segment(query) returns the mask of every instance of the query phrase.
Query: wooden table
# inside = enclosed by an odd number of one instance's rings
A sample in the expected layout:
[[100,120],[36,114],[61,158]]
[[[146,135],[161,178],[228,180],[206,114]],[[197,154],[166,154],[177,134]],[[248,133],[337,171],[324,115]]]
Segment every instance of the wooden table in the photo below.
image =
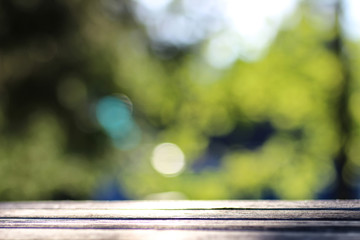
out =
[[342,201],[125,201],[107,202],[81,201],[23,202],[6,202],[0,203],[0,239],[171,239],[269,239],[360,239],[360,201],[356,200]]

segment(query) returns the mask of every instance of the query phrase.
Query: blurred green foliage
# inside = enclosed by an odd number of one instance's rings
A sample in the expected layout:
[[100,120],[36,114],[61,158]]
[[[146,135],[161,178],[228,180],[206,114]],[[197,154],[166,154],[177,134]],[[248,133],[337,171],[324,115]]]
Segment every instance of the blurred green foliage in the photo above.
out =
[[[131,2],[121,1],[119,12],[111,13],[99,1],[11,1],[1,0],[0,5],[0,100],[0,200],[56,199],[83,199],[96,198],[95,193],[105,178],[114,178],[126,198],[143,199],[151,194],[163,192],[178,192],[190,199],[280,198],[289,199],[315,198],[325,189],[330,188],[337,177],[334,161],[342,143],[337,116],[338,98],[342,90],[343,75],[341,59],[328,44],[337,36],[335,29],[323,29],[317,25],[308,8],[300,7],[296,13],[299,18],[295,25],[282,30],[263,58],[255,62],[238,61],[226,70],[216,70],[207,65],[201,57],[206,41],[185,49],[178,49],[174,56],[166,60],[154,52],[143,26],[135,21],[131,12]],[[360,164],[358,157],[360,110],[359,73],[353,66],[349,107],[353,122],[350,142],[346,149],[349,159],[343,174],[349,184],[356,184],[356,172]],[[186,164],[185,169],[179,175],[172,177],[162,175],[151,166],[153,148],[164,142],[174,143],[184,152]],[[122,100],[129,109],[112,114],[112,109],[101,125],[96,117],[98,102],[109,96]],[[348,43],[354,66],[358,63],[359,46],[355,43]],[[137,147],[123,149],[121,144],[134,138],[133,125],[139,139],[133,142]],[[114,119],[109,129],[119,129],[118,135],[110,135],[106,129],[107,119]],[[128,131],[120,130],[130,125]],[[126,122],[120,115],[126,114]],[[253,137],[259,133],[260,139]]]

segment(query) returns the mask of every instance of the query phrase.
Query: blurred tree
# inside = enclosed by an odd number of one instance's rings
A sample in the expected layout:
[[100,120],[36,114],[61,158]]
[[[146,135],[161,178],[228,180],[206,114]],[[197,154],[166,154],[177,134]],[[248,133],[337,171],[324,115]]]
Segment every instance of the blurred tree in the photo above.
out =
[[[104,190],[117,188],[121,194],[105,193],[110,196],[139,199],[153,193],[177,191],[192,199],[247,198],[313,198],[321,195],[324,189],[333,188],[340,198],[350,197],[350,183],[357,177],[348,170],[359,166],[356,147],[359,137],[353,131],[360,121],[351,122],[351,118],[360,119],[356,105],[359,98],[358,90],[349,90],[357,81],[350,81],[350,67],[344,59],[343,45],[345,41],[336,29],[319,27],[310,3],[305,1],[295,14],[299,18],[293,26],[281,31],[262,59],[252,62],[238,61],[226,70],[217,70],[207,64],[203,56],[212,34],[197,35],[197,41],[186,41],[180,35],[179,42],[154,41],[150,25],[141,25],[136,12],[137,1],[74,1],[42,0],[20,1],[0,0],[0,178],[0,199],[85,199],[104,191],[98,189],[102,182],[109,182],[112,186],[103,186]],[[186,163],[171,162],[169,166],[180,166],[176,174],[165,174],[153,167],[159,152],[155,153],[159,147],[177,156],[173,158]],[[207,24],[213,21],[211,15],[204,14],[195,21],[205,20],[209,22],[195,26],[200,32],[211,32]],[[181,0],[168,6],[175,17],[182,18]]]
[[343,78],[337,102],[337,111],[340,148],[335,159],[336,172],[335,193],[336,198],[345,199],[355,198],[356,196],[350,182],[345,179],[352,176],[343,176],[346,174],[344,169],[348,161],[348,153],[346,152],[349,147],[349,143],[352,133],[352,129],[353,125],[349,110],[349,106],[351,79],[350,67],[348,59],[348,53],[346,50],[347,47],[341,26],[340,19],[343,18],[343,10],[342,1],[336,1],[334,5],[336,17],[335,24],[335,35],[333,40],[332,49],[340,60],[341,64],[341,70]]
[[[166,72],[153,57],[151,62],[145,50],[139,51],[139,46],[135,47],[138,61],[148,62],[149,68],[143,68],[146,78],[136,73],[130,68],[122,69],[121,73],[132,83],[128,90],[141,109],[141,103],[145,103],[143,111],[149,116],[157,116],[152,122],[160,123],[158,142],[175,142],[186,154],[188,163],[188,171],[173,179],[164,179],[149,170],[139,169],[133,171],[152,184],[136,187],[131,183],[130,188],[140,196],[153,192],[176,190],[183,192],[191,198],[259,198],[269,196],[283,198],[312,198],[320,195],[324,188],[332,186],[342,175],[333,164],[333,160],[347,148],[342,139],[347,133],[348,123],[343,121],[347,116],[347,90],[342,59],[336,49],[329,49],[325,43],[338,38],[334,28],[323,30],[313,23],[313,17],[308,5],[304,4],[300,9],[302,16],[296,28],[281,32],[265,57],[254,63],[245,63],[240,61],[216,81],[209,82],[200,73],[207,70],[193,67],[200,66],[198,58],[189,54]],[[342,186],[333,189],[334,195],[327,196],[346,198],[351,195],[339,195],[341,190],[349,187],[347,183],[339,181]],[[144,82],[153,87],[150,94],[136,94]],[[144,163],[152,156],[150,152],[143,157]]]
[[104,152],[110,142],[98,126],[93,116],[93,104],[98,98],[115,91],[113,66],[114,56],[111,47],[115,40],[111,34],[111,22],[107,19],[100,3],[96,1],[65,1],[49,0],[14,1],[0,0],[0,56],[1,126],[1,175],[3,180],[0,189],[1,199],[18,199],[49,198],[62,195],[72,198],[84,198],[90,195],[89,187],[94,184],[96,166],[90,166],[88,161],[103,162]]

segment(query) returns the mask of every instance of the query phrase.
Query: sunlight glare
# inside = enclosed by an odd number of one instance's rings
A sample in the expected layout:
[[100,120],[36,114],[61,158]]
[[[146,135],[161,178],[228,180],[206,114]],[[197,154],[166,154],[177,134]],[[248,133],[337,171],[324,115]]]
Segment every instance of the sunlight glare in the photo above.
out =
[[345,31],[346,36],[351,39],[354,40],[359,40],[360,38],[360,16],[359,12],[360,8],[360,1],[356,0],[346,0],[348,1],[344,1],[344,5],[345,17],[343,20],[343,24]]

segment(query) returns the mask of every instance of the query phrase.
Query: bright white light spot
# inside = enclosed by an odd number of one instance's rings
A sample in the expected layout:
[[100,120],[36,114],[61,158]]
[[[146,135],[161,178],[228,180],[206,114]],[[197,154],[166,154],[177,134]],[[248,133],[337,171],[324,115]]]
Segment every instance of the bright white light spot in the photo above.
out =
[[254,0],[250,1],[246,0],[225,0],[227,6],[226,10],[225,15],[228,21],[228,26],[236,30],[240,34],[248,38],[249,42],[253,40],[259,41],[259,35],[261,34],[271,32],[277,29],[283,20],[285,16],[292,12],[295,8],[297,4],[297,0],[278,0],[274,1],[262,0]]
[[154,168],[156,170],[160,173],[166,176],[175,176],[179,174],[183,169],[185,165],[185,159],[184,155],[182,151],[177,145],[170,143],[162,143],[155,147],[152,157],[151,161],[152,165]]
[[360,38],[360,1],[358,0],[346,0],[348,1],[344,1],[344,9],[345,17],[343,20],[343,24],[345,31],[347,37],[354,40],[359,40]]

